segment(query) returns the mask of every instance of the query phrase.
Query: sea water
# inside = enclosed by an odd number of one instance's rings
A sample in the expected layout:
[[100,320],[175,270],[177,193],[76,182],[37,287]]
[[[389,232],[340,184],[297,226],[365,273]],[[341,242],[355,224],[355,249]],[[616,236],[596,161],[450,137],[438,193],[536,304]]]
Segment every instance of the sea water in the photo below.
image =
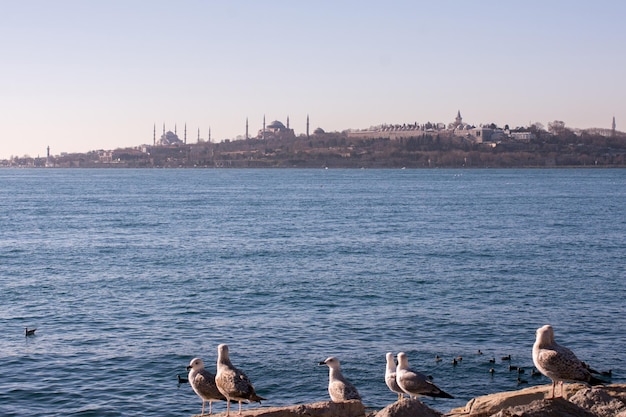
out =
[[[186,376],[185,367],[193,357],[201,357],[214,373],[217,344],[228,343],[233,363],[246,372],[269,407],[328,400],[328,368],[317,364],[330,355],[340,358],[344,375],[359,389],[366,407],[383,408],[397,398],[384,384],[385,352],[407,352],[410,365],[428,375],[455,399],[425,399],[428,405],[444,412],[476,396],[550,382],[545,377],[531,377],[534,330],[548,322],[554,327],[557,340],[600,371],[612,369],[614,382],[625,382],[626,328],[626,169],[473,170],[258,170],[0,169],[0,415],[183,416],[200,413],[201,403],[188,384],[178,385],[176,375]],[[521,387],[509,365],[524,367]],[[35,336],[25,338],[24,327],[37,327]]]

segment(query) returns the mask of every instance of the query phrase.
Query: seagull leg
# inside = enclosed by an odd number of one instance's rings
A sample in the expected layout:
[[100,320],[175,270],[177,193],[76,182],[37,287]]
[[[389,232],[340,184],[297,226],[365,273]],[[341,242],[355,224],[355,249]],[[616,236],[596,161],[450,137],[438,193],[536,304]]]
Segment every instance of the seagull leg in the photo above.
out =
[[212,415],[212,400],[209,400],[209,415]]
[[240,399],[239,404],[239,410],[238,414],[241,415],[242,413],[242,402]]
[[555,391],[556,381],[552,381],[552,394],[551,399],[554,399],[555,397]]
[[227,402],[227,414],[226,416],[228,417],[229,416],[230,408],[230,400],[228,397]]
[[204,416],[205,406],[205,401],[203,398],[202,403],[202,409],[201,416]]

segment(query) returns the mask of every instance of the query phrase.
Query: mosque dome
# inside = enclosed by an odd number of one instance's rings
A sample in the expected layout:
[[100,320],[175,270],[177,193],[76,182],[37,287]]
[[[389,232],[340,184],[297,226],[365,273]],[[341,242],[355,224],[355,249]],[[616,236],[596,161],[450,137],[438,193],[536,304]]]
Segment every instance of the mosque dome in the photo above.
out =
[[269,129],[286,129],[285,125],[282,122],[275,120],[266,127]]

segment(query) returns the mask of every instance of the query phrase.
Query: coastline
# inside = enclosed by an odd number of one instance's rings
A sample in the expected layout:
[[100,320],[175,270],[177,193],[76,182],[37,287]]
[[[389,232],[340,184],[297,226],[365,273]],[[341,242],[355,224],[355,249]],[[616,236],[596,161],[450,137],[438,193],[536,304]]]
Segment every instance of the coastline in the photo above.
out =
[[[409,417],[413,416],[428,417],[505,417],[520,416],[547,417],[555,416],[608,417],[626,417],[626,384],[611,384],[604,386],[588,387],[582,384],[564,384],[564,398],[549,399],[552,387],[550,383],[514,391],[501,392],[473,398],[465,406],[452,409],[446,412],[430,408],[418,400],[405,398],[397,401],[380,410],[369,409],[358,400],[336,403],[329,401],[281,407],[259,407],[242,410],[241,416],[248,417]],[[226,413],[213,413],[214,416],[225,417]],[[201,416],[195,413],[193,417]]]

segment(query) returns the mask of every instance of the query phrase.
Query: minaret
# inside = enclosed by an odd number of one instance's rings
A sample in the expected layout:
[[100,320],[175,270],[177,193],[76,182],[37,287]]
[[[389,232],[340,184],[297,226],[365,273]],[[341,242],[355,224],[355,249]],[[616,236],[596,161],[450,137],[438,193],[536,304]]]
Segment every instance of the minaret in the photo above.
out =
[[262,135],[262,139],[265,139],[265,132],[266,128],[265,115],[263,117],[263,126]]
[[309,116],[307,113],[306,126],[306,130],[307,140],[309,137]]
[[287,116],[286,121],[286,128],[289,129],[289,116]]
[[248,140],[249,138],[249,132],[248,119],[246,116],[245,136],[245,139]]
[[460,112],[460,110],[458,110],[457,115],[455,121],[455,125],[458,126],[462,124],[462,118]]
[[157,145],[156,144],[156,123],[154,123],[153,134],[153,146]]
[[198,130],[197,143],[200,143],[200,130],[198,127]]
[[50,146],[47,146],[47,159],[51,158],[50,157]]
[[184,144],[187,144],[187,129],[186,124],[185,122],[184,129]]
[[211,129],[209,126],[208,133],[208,141],[210,144],[211,140]]
[[165,123],[163,123],[163,135],[165,135]]
[[612,136],[615,136],[616,132],[616,125],[615,116],[613,116],[612,123]]
[[174,133],[176,136],[177,134],[177,124],[175,124]]

